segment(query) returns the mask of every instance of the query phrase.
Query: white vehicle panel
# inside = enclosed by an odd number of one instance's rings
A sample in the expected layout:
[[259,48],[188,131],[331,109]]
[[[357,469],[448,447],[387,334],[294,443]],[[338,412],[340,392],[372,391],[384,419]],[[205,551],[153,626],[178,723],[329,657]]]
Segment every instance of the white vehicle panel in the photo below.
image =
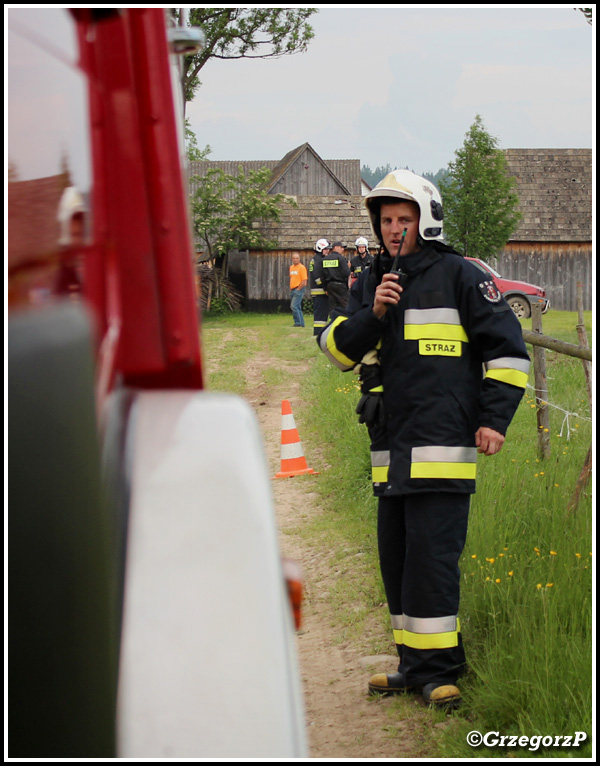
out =
[[131,486],[118,709],[119,758],[299,758],[307,755],[302,701],[291,617],[282,570],[271,492],[261,438],[255,418],[249,406],[237,397],[203,392],[145,392],[137,395],[129,426],[127,450],[132,457]]

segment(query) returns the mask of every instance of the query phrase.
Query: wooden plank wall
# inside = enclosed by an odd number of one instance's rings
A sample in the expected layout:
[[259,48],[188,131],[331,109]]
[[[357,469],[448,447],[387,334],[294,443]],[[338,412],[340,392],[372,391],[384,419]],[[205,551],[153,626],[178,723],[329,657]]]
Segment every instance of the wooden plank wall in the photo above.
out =
[[[577,281],[583,283],[584,309],[591,310],[593,295],[592,252],[590,243],[531,243],[521,242],[509,244],[498,258],[495,268],[504,278],[521,280],[539,285],[545,289],[553,309],[571,311],[577,311],[576,297]],[[238,261],[230,263],[234,271],[246,273],[247,297],[248,301],[289,301],[289,271],[292,250],[278,250],[270,252],[252,251],[248,254],[240,252]],[[307,270],[314,254],[311,250],[297,249]],[[490,265],[495,266],[491,258]]]
[[[261,300],[289,300],[289,267],[292,263],[291,256],[291,251],[272,251],[267,253],[261,252],[251,252],[248,258],[246,271],[247,285],[247,297],[248,301]],[[301,257],[301,261],[308,270],[310,261],[315,253],[311,251],[297,250]]]
[[571,311],[577,311],[576,297],[577,285],[579,281],[583,283],[584,310],[592,310],[593,281],[592,266],[592,249],[590,243],[580,242],[549,243],[545,242],[515,242],[509,244],[499,256],[495,268],[504,278],[521,280],[536,284],[544,288],[553,309]]

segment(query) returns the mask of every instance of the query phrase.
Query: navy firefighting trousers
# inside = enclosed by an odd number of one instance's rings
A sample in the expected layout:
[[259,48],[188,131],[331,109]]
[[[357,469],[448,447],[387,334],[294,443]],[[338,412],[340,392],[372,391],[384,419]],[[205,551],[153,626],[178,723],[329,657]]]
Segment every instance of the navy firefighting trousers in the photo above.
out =
[[465,658],[458,619],[460,576],[458,562],[466,540],[470,495],[438,492],[379,498],[378,514],[378,540],[381,571],[392,622],[394,637],[405,682],[409,686],[418,686],[435,681],[441,684],[454,684],[465,667]]

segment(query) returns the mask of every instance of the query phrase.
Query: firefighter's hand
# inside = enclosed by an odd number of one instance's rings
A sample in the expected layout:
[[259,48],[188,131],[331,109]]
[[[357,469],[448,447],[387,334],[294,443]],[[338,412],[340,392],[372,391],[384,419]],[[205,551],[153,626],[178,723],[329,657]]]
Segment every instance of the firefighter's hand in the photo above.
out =
[[373,308],[373,312],[378,318],[382,318],[387,311],[390,305],[395,305],[399,302],[401,293],[403,289],[398,283],[398,275],[394,274],[384,274],[381,282],[376,289]]
[[478,449],[478,452],[487,455],[493,455],[498,453],[502,447],[505,440],[504,436],[498,432],[488,427],[480,427],[475,434],[476,445]]
[[374,394],[363,394],[357,405],[356,412],[359,416],[359,423],[364,424],[370,429],[382,429],[385,425],[385,414],[383,404],[383,399],[381,394],[378,393]]

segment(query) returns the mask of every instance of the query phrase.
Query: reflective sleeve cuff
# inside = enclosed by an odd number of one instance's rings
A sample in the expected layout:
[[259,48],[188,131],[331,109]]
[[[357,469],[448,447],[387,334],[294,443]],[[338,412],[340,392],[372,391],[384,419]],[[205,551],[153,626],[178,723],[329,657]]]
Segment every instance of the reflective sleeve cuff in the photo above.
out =
[[508,357],[503,357],[488,361],[485,365],[485,378],[496,380],[503,382],[516,387],[525,389],[527,385],[530,363],[527,359]]
[[335,341],[335,329],[348,317],[338,316],[331,324],[321,335],[319,341],[320,348],[333,364],[341,370],[346,371],[353,369],[358,362],[351,359],[342,353],[337,347]]

